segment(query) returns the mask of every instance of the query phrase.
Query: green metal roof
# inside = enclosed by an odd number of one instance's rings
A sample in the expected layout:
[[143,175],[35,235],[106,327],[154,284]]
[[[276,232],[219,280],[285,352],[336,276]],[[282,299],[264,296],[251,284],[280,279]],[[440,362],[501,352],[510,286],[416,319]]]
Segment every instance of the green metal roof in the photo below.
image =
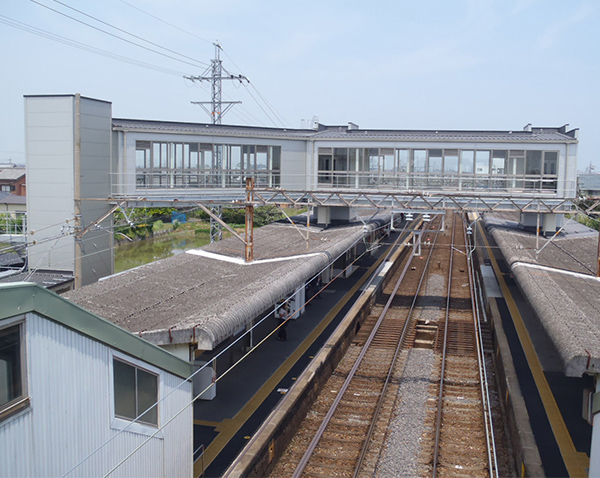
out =
[[187,378],[194,372],[191,364],[131,333],[61,297],[53,292],[32,283],[16,282],[17,283],[0,284],[0,320],[31,312],[34,312],[90,338],[180,377]]

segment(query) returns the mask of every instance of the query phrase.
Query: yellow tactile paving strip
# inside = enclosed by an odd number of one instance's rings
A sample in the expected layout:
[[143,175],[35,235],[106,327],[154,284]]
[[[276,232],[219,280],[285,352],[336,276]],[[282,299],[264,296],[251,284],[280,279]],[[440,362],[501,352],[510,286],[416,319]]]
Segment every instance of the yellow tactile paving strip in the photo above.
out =
[[[373,273],[385,258],[385,252],[380,257],[334,307],[319,324],[256,393],[232,419],[226,419],[218,423],[210,422],[210,426],[214,426],[219,433],[206,449],[202,460],[197,460],[194,464],[194,477],[202,475],[202,464],[205,470],[224,448],[227,444],[291,369],[293,366],[308,349],[356,292]],[[209,423],[194,420],[196,424],[205,425]]]
[[544,407],[564,462],[570,477],[588,477],[589,458],[586,453],[577,452],[561,413],[546,378],[532,342],[516,304],[507,285],[485,234],[480,234],[485,243],[494,271],[513,321],[518,336]]

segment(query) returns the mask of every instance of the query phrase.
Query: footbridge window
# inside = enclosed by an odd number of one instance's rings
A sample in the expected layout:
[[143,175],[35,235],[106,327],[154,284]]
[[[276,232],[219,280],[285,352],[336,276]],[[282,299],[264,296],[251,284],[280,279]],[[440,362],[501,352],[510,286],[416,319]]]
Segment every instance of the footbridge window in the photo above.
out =
[[441,149],[350,148],[321,147],[318,151],[318,185],[322,188],[389,188],[461,191],[498,190],[521,190],[525,192],[534,190],[557,191],[558,151],[473,149],[474,150]]
[[227,144],[136,141],[136,187],[141,188],[237,188],[244,187],[246,177],[254,177],[256,187],[276,187],[280,185],[281,147],[264,145],[241,145]]

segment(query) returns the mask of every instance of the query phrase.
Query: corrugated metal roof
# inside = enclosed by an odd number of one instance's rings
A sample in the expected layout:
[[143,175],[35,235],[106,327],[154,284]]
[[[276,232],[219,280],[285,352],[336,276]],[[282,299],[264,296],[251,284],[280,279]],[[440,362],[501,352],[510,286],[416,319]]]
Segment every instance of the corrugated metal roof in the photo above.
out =
[[511,131],[421,131],[399,130],[395,131],[379,130],[353,130],[343,131],[327,130],[317,134],[320,139],[338,139],[353,140],[376,139],[392,141],[421,142],[515,142],[523,143],[538,142],[578,142],[574,138],[555,131],[541,132]]
[[[200,348],[211,349],[231,336],[243,326],[292,292],[305,281],[323,269],[335,258],[363,236],[363,224],[359,224],[312,231],[307,242],[292,225],[274,224],[257,229],[254,234],[254,263],[249,265],[232,263],[191,254],[182,254],[122,273],[66,294],[69,299],[111,321],[158,344],[198,342]],[[244,245],[234,237],[205,247],[206,251],[240,258],[244,258]],[[293,257],[301,257],[277,262],[259,263],[263,259]]]
[[197,123],[172,122],[113,118],[112,123],[113,130],[125,130],[129,131],[133,130],[143,132],[169,132],[174,133],[208,135],[233,136],[258,137],[268,137],[307,138],[314,134],[314,130],[302,130],[245,126],[227,125],[218,125]]
[[[491,232],[514,275],[540,319],[541,324],[554,344],[560,356],[566,376],[580,376],[588,370],[596,374],[600,368],[600,280],[596,279],[598,233],[578,224],[566,226],[567,233],[555,238],[541,253],[536,254],[536,235],[518,229],[518,217],[507,214],[486,214],[484,218],[486,226]],[[548,239],[540,237],[539,247],[544,246]]]
[[113,118],[113,129],[117,130],[184,133],[204,135],[233,136],[298,139],[355,141],[360,140],[373,140],[419,142],[513,142],[523,143],[538,142],[564,142],[574,143],[578,140],[568,134],[560,132],[561,128],[534,128],[530,131],[516,130],[512,131],[440,130],[399,130],[351,129],[346,126],[333,126],[319,125],[319,130],[274,128],[228,125],[221,125],[141,120]]

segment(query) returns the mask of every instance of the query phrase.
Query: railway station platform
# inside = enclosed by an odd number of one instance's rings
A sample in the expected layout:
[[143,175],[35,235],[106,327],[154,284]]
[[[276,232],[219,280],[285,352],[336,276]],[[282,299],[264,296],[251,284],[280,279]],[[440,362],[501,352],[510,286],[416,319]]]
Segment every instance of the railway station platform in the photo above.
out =
[[[599,284],[593,270],[599,234],[575,222],[569,223],[552,242],[520,229],[515,215],[495,214],[483,218],[486,234],[480,236],[479,248],[484,262],[492,267],[502,293],[494,299],[500,316],[500,326],[507,340],[509,359],[516,374],[516,381],[509,393],[521,396],[525,407],[515,412],[521,414],[518,434],[524,448],[529,448],[521,468],[525,475],[535,475],[537,470],[547,476],[588,476],[592,444],[591,410],[586,409],[586,399],[594,390],[595,362],[598,358],[595,341],[600,316],[593,312],[598,305]],[[590,417],[590,422],[583,417],[587,413]]]
[[[305,368],[327,339],[352,305],[369,279],[376,271],[389,247],[398,236],[399,232],[392,232],[373,255],[364,255],[356,264],[357,268],[349,278],[339,277],[333,281],[307,304],[305,313],[297,319],[291,320],[287,328],[287,341],[277,340],[277,332],[269,337],[253,352],[247,355],[238,365],[221,377],[217,377],[217,395],[213,401],[197,400],[194,407],[194,423],[195,475],[219,476],[223,473]],[[273,329],[277,326],[275,319],[267,319],[266,327]]]

